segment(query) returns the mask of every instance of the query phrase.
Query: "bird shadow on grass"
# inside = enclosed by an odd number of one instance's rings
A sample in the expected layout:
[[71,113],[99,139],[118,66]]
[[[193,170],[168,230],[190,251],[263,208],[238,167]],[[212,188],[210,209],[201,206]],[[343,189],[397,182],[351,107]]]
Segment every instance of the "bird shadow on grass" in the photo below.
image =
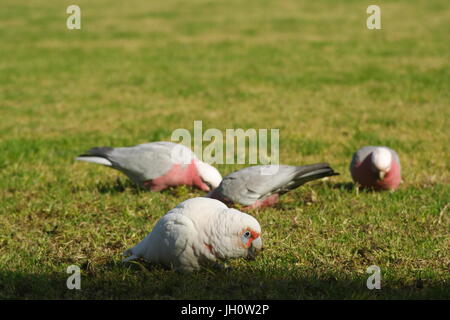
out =
[[355,184],[351,182],[346,182],[348,183],[330,183],[330,187],[333,189],[338,189],[342,191],[353,192],[354,192],[356,188]]
[[[129,180],[125,179],[117,178],[115,182],[105,183],[98,184],[96,188],[98,192],[102,194],[117,194],[126,192],[130,192],[132,194],[150,193],[155,192],[141,187]],[[177,197],[184,197],[189,194],[192,197],[201,196],[200,191],[193,187],[187,186],[182,185],[182,186],[171,187],[157,192],[159,193]]]
[[96,186],[97,189],[99,193],[104,194],[113,194],[122,193],[128,190],[132,192],[133,194],[137,194],[141,192],[145,192],[147,191],[143,189],[138,186],[129,180],[126,180],[118,178],[114,181],[116,182],[101,183]]
[[94,270],[81,270],[81,290],[68,289],[67,284],[69,275],[65,271],[66,266],[61,266],[62,272],[33,274],[4,270],[0,271],[0,299],[226,299],[343,299],[449,299],[450,295],[444,282],[415,282],[405,285],[401,280],[393,279],[383,280],[381,290],[369,290],[366,285],[367,275],[349,279],[336,272],[324,273],[316,273],[312,270],[298,270],[280,267],[260,269],[250,266],[221,270],[203,270],[190,273],[181,273],[155,266],[132,264],[123,264],[119,262],[106,262],[105,264],[96,266]]
[[378,190],[368,187],[363,187],[354,183],[350,182],[346,183],[340,183],[330,184],[331,189],[339,189],[340,191],[344,191],[354,193],[374,193],[388,191],[386,190]]

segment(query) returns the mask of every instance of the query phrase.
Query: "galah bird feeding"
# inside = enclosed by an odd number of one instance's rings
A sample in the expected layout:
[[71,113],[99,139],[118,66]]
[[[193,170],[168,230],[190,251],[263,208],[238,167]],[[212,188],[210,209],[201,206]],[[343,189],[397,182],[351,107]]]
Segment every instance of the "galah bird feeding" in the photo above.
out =
[[98,147],[90,149],[87,153],[77,157],[76,160],[91,162],[104,165],[118,170],[124,173],[135,183],[141,187],[149,189],[153,191],[159,191],[172,186],[183,185],[194,186],[204,191],[209,191],[215,188],[220,184],[222,177],[217,169],[207,163],[200,161],[190,149],[180,144],[168,142],[152,142],[130,147],[113,148],[109,147]]
[[401,168],[398,154],[393,150],[384,146],[366,146],[354,153],[350,166],[350,171],[354,182],[362,186],[362,187],[377,190],[395,190],[399,185],[401,181]]
[[239,204],[244,206],[243,209],[248,209],[271,206],[278,201],[279,196],[304,184],[309,181],[330,176],[339,175],[326,163],[319,163],[310,165],[300,166],[276,165],[247,167],[230,174],[223,179],[219,187],[210,192],[207,196],[211,198],[217,199],[227,204]]
[[199,197],[186,200],[171,210],[157,222],[151,233],[134,247],[125,251],[124,256],[128,256],[124,262],[141,258],[151,263],[159,264],[182,271],[193,271],[205,266],[211,266],[220,265],[219,261],[238,257],[253,258],[262,249],[261,228],[257,220],[251,216],[235,209],[229,208],[221,202],[214,199]]

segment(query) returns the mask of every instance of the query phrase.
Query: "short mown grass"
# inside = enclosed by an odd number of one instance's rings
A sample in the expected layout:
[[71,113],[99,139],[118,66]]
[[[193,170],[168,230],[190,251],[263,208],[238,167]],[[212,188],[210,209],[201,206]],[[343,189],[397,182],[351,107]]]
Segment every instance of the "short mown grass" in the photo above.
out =
[[[357,1],[231,0],[227,1],[181,0],[152,1],[132,0],[121,3],[108,1],[2,0],[0,18],[0,298],[53,299],[336,299],[450,298],[449,186],[450,68],[449,5],[447,0],[378,1],[382,14],[382,31],[366,29],[366,9],[372,2]],[[176,128],[192,129],[194,120],[203,120],[203,128],[280,129],[280,162],[292,165],[328,161],[341,176],[308,184],[284,196],[276,207],[252,212],[262,226],[266,250],[254,261],[234,260],[228,272],[205,270],[187,275],[147,265],[122,265],[122,252],[142,239],[162,215],[182,201],[203,194],[186,186],[157,193],[139,191],[121,174],[107,168],[73,161],[75,156],[94,146],[121,146],[169,139]],[[397,192],[373,193],[354,189],[348,170],[351,155],[358,147],[383,143],[396,149],[401,157],[404,181]],[[66,7],[75,2],[82,8],[82,30],[66,30]],[[82,269],[82,290],[67,290],[67,267],[75,264]],[[382,290],[368,290],[366,269],[373,264],[382,268]],[[223,176],[243,165],[217,165]]]

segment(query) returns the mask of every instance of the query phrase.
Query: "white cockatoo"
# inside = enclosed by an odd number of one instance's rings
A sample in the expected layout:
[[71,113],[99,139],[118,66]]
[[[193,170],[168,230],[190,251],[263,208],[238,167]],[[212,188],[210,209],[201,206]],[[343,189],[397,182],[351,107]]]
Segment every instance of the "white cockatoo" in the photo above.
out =
[[90,162],[104,165],[118,170],[124,173],[135,183],[143,188],[147,188],[153,191],[160,191],[172,186],[183,185],[187,185],[194,186],[204,191],[209,191],[215,188],[220,184],[222,177],[218,170],[212,166],[204,162],[200,161],[190,149],[180,144],[162,141],[142,144],[131,147],[111,148],[113,147],[96,147],[77,157],[76,160]]
[[261,228],[257,220],[248,214],[229,208],[220,201],[203,197],[198,197],[184,201],[171,210],[158,221],[150,234],[135,246],[124,252],[124,262],[141,258],[151,263],[160,264],[182,271],[190,271],[197,270],[206,265],[221,265],[217,262],[233,258],[243,257],[252,259],[263,247],[261,236]]

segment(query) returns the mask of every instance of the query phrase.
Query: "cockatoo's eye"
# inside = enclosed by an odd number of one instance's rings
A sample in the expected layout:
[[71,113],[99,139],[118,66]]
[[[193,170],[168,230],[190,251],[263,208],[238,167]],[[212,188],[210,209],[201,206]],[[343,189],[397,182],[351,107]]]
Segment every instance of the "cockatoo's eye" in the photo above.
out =
[[241,239],[242,241],[245,246],[248,247],[250,244],[251,233],[250,231],[246,231],[242,234]]

